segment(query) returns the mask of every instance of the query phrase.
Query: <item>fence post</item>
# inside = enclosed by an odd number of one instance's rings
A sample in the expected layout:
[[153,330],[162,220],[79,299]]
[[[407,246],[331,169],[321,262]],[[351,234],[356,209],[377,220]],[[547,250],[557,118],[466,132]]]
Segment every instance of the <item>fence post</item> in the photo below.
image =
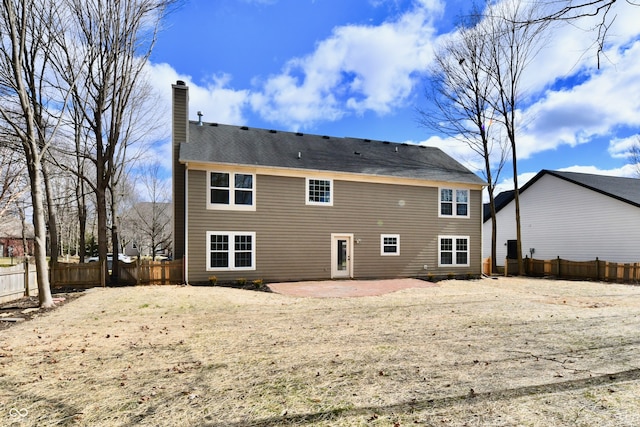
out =
[[595,276],[596,281],[598,281],[600,280],[599,269],[599,259],[600,258],[596,257],[595,266]]
[[560,262],[560,258],[561,257],[557,256],[557,274],[556,274],[558,278],[561,278],[561,273]]
[[136,280],[136,284],[138,287],[141,283],[141,263],[140,256],[138,256],[138,258],[136,260],[136,271],[137,275]]
[[49,283],[50,287],[53,287],[55,283],[55,269],[53,261],[50,259],[48,264],[49,268]]
[[100,279],[101,285],[102,287],[106,287],[106,281],[105,266],[105,262],[107,261],[103,261],[99,263],[100,265]]
[[165,265],[165,259],[161,260],[161,283],[163,286],[167,283],[165,283],[166,278]]
[[504,276],[507,277],[508,277],[508,269],[509,259],[507,258],[505,258],[504,267]]
[[24,283],[25,289],[24,296],[28,297],[30,296],[29,283],[29,263],[28,259],[25,258],[24,263]]

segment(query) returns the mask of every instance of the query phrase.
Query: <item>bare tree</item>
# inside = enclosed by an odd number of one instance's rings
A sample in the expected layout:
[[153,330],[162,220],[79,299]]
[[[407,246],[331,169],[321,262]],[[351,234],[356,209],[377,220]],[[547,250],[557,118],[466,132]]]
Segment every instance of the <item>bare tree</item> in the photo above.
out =
[[495,91],[490,69],[485,68],[490,65],[487,57],[490,53],[489,39],[483,35],[480,23],[480,14],[476,9],[469,19],[460,26],[452,39],[448,39],[435,55],[427,98],[430,102],[428,108],[419,110],[420,123],[431,129],[463,142],[482,159],[484,176],[488,184],[489,203],[492,222],[491,257],[492,271],[497,271],[496,241],[497,229],[494,191],[501,171],[508,157],[509,149],[498,127],[492,125],[496,114],[489,99]]
[[635,169],[635,173],[636,177],[640,178],[640,136],[636,136],[636,141],[630,148],[628,152],[628,161]]
[[[89,150],[96,174],[95,180],[88,181],[96,194],[98,249],[100,260],[106,260],[108,249],[107,245],[109,206],[108,195],[111,187],[117,184],[121,162],[118,155],[124,145],[131,143],[131,132],[138,124],[131,121],[134,102],[143,90],[143,70],[154,45],[160,20],[173,0],[65,0],[72,12],[74,24],[78,27],[77,40],[85,49],[87,67],[75,70],[80,76],[77,94],[83,101],[75,100],[85,107],[78,110],[82,115],[82,119],[90,133],[90,141],[94,144]],[[117,218],[112,218],[112,234],[113,256],[117,261],[118,255]],[[117,281],[118,270],[116,261],[111,277]],[[111,192],[112,204],[116,200]],[[69,64],[77,61],[70,59]]]
[[157,255],[166,251],[172,245],[172,227],[171,190],[170,185],[167,181],[162,179],[160,165],[156,162],[146,166],[140,171],[138,178],[142,185],[141,187],[146,194],[142,195],[144,200],[134,204],[126,216],[129,232],[136,235],[135,242],[144,254],[146,248],[154,260]]
[[[489,51],[485,68],[489,73],[495,90],[489,98],[492,110],[496,112],[496,119],[502,125],[511,149],[515,210],[518,274],[525,274],[522,256],[521,226],[517,158],[517,135],[520,124],[519,110],[525,96],[523,85],[523,74],[527,67],[542,47],[543,38],[549,21],[537,21],[538,10],[530,4],[525,5],[519,0],[510,0],[488,6],[483,24],[482,37],[486,37]],[[519,25],[523,22],[538,22],[537,25]]]
[[21,150],[25,157],[29,179],[33,211],[33,219],[35,235],[35,256],[39,293],[39,302],[41,307],[52,307],[54,303],[51,295],[46,252],[46,230],[43,164],[60,122],[61,113],[47,106],[66,106],[65,96],[69,94],[61,88],[55,78],[55,68],[52,61],[52,52],[56,51],[57,36],[63,32],[65,22],[59,14],[60,10],[56,3],[45,0],[24,0],[20,2],[9,0],[2,0],[0,11],[0,32],[3,36],[0,41],[0,115],[4,132],[12,135],[19,141]]
[[520,25],[531,25],[536,26],[540,24],[546,24],[550,22],[573,22],[578,21],[584,18],[591,18],[595,17],[600,18],[591,30],[596,32],[596,39],[595,44],[597,52],[597,64],[599,69],[601,56],[604,50],[609,30],[615,20],[616,16],[613,12],[614,6],[624,4],[630,7],[635,7],[640,6],[640,1],[634,0],[538,0],[538,7],[543,9],[547,12],[532,16],[521,18],[514,22]]
[[24,179],[26,171],[24,160],[24,156],[14,147],[8,146],[4,146],[0,148],[0,220],[7,214],[14,211],[17,203],[28,190],[28,185]]

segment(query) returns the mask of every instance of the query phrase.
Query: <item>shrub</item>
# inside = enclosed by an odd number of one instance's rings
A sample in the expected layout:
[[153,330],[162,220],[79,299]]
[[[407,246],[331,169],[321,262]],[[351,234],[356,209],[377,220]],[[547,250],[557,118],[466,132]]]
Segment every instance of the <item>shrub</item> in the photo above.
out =
[[214,287],[217,283],[217,279],[218,280],[216,276],[209,276],[208,280],[210,285],[214,285]]

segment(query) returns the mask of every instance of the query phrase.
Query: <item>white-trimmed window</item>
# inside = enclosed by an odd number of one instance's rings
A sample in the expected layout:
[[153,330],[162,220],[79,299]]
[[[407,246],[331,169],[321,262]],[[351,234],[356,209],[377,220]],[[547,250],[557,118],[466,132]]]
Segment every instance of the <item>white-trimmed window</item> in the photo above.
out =
[[456,189],[440,188],[439,209],[439,216],[460,217],[469,217],[469,189]]
[[469,236],[439,236],[439,267],[454,266],[469,266]]
[[255,210],[255,175],[246,173],[236,173],[213,171],[209,171],[208,176],[209,189],[208,196],[208,208],[215,209],[248,210]]
[[319,205],[332,206],[333,204],[332,192],[333,182],[331,179],[324,179],[306,178],[306,205]]
[[381,234],[381,256],[396,256],[400,255],[400,235],[396,234]]
[[255,270],[255,232],[207,232],[207,271],[244,270]]

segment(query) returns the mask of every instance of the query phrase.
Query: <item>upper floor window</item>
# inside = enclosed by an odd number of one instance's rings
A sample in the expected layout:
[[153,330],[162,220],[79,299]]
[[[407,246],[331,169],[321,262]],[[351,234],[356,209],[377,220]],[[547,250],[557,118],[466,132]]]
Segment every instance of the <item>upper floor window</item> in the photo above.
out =
[[332,180],[328,179],[316,179],[306,178],[306,205],[325,205],[332,206],[333,202],[332,195]]
[[255,210],[255,176],[252,174],[238,173],[216,172],[213,171],[209,173],[209,195],[208,206],[215,209],[240,209]]
[[400,236],[396,235],[383,234],[381,237],[381,256],[394,256],[400,255]]
[[440,207],[439,212],[441,216],[448,216],[469,217],[469,190],[465,189],[448,189],[442,188],[440,191],[440,197],[439,201]]

